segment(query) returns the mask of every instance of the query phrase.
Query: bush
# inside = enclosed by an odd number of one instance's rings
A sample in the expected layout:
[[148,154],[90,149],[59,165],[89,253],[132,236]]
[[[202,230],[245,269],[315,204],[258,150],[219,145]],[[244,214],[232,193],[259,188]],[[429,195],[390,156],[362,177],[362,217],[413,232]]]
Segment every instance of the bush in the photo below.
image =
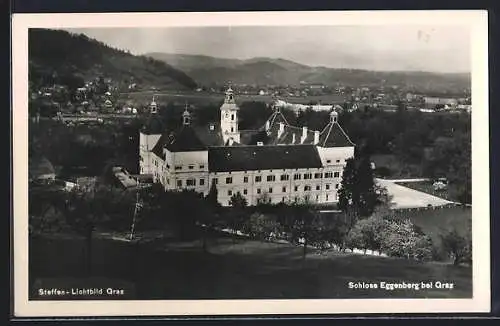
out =
[[403,221],[397,220],[387,220],[384,228],[381,233],[381,250],[389,256],[398,257],[404,257],[409,259],[424,260],[431,260],[434,252],[431,239],[426,235],[418,231],[412,222],[408,219]]
[[466,263],[470,264],[472,261],[472,242],[470,236],[466,236],[459,234],[457,230],[454,229],[441,235],[442,243],[442,248],[445,253],[453,260],[453,265],[458,265],[462,263]]

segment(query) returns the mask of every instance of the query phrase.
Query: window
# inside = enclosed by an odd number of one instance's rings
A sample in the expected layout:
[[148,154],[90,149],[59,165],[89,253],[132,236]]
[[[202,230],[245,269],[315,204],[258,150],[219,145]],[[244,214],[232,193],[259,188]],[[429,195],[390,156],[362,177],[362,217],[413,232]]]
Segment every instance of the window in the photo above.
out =
[[204,185],[204,181],[206,181],[204,179],[200,179],[199,181],[199,185],[202,186]]
[[261,194],[261,189],[259,188],[257,188],[257,194]]
[[270,187],[268,192],[271,193],[273,192],[273,188],[271,187]]
[[170,182],[169,184],[169,178],[166,178],[166,182],[169,186]]
[[204,165],[199,165],[200,170],[201,169],[204,169]]
[[319,195],[316,195],[316,201],[319,201]]
[[255,178],[255,182],[261,182],[262,178],[261,176],[256,176]]
[[228,190],[227,194],[229,195],[227,196],[232,196],[232,190]]
[[332,178],[333,174],[332,172],[326,172],[324,177],[327,178]]
[[244,189],[243,192],[244,195],[247,195],[248,192],[247,189]]
[[335,187],[335,189],[338,189],[339,188],[339,184],[336,184]]
[[169,169],[170,169],[170,165],[168,164],[166,164],[166,168]]
[[226,184],[232,184],[232,177],[226,177]]
[[286,181],[289,180],[289,175],[285,174],[284,174],[280,176],[280,180],[282,181]]
[[186,185],[189,186],[195,186],[196,184],[196,183],[195,179],[187,179],[186,181]]
[[213,178],[212,180],[215,185],[219,184],[218,183],[218,178]]
[[282,202],[285,202],[286,201],[286,197],[282,197]]
[[177,187],[182,187],[182,180],[177,180]]
[[232,126],[231,128],[231,132],[234,132],[234,128]]
[[299,191],[298,190],[298,186],[295,186],[294,189],[295,192]]
[[334,172],[334,177],[337,178],[341,175],[340,174],[339,172]]
[[328,160],[325,162],[330,163],[331,163],[331,160]]
[[316,185],[316,190],[320,190],[321,188],[321,186],[320,185]]
[[328,184],[325,185],[326,190],[329,190],[330,189],[330,185]]
[[336,163],[340,163],[340,160],[336,160]]
[[312,174],[310,173],[305,173],[304,176],[304,180],[309,179],[313,178],[312,177]]
[[322,178],[322,173],[315,173],[314,176],[315,179],[319,179]]
[[326,196],[326,201],[330,200],[329,199],[328,193]]
[[307,185],[305,186],[304,187],[304,191],[310,191],[311,190],[311,186]]
[[246,175],[243,179],[244,184],[245,183],[248,183],[248,178]]
[[294,175],[294,180],[300,180],[301,178],[301,174],[297,174],[299,173],[295,174]]
[[275,176],[273,175],[268,175],[267,177],[267,181],[270,182],[275,181]]
[[287,188],[286,190],[286,187],[282,187],[282,192],[286,192]]
[[181,170],[182,168],[182,166],[175,166],[175,170]]
[[233,113],[231,116],[231,120],[234,121],[235,120],[235,116]]
[[194,168],[194,165],[190,165],[187,167],[191,170],[195,169]]

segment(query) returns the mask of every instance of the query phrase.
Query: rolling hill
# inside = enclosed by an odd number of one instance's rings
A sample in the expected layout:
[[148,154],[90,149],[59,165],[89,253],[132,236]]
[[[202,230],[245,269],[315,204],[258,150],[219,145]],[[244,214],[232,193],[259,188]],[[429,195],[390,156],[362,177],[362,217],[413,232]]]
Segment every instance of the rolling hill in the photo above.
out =
[[99,41],[89,38],[82,34],[77,35],[65,31],[44,29],[29,29],[29,66],[30,82],[40,85],[47,84],[56,77],[61,78],[74,78],[93,79],[99,76],[121,81],[128,81],[132,78],[136,83],[173,89],[192,89],[196,87],[196,82],[184,72],[164,62],[144,56],[134,56],[128,52],[112,48]]
[[299,85],[301,81],[308,83],[318,83],[328,85],[335,85],[339,84],[357,86],[389,85],[412,86],[422,90],[460,90],[470,87],[470,74],[462,73],[451,74],[411,71],[373,71],[358,69],[344,69],[324,67],[312,67],[284,59],[259,57],[245,60],[218,58],[207,56],[180,54],[150,53],[145,55],[165,62],[187,73],[202,85],[223,84],[229,81],[240,84],[277,85]]

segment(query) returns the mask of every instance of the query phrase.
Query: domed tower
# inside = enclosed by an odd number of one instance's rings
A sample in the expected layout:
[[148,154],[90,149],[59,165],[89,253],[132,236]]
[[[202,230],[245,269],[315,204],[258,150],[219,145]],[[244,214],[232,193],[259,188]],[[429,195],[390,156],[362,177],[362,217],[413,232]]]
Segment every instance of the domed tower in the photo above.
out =
[[238,115],[239,107],[235,104],[234,94],[233,90],[229,87],[226,92],[224,102],[220,109],[221,113],[221,119],[220,123],[224,144],[228,143],[231,138],[235,142],[240,143],[240,134],[238,128]]
[[139,162],[139,174],[152,174],[152,156],[151,152],[163,133],[164,127],[160,117],[158,115],[158,106],[156,102],[154,96],[153,99],[149,106],[150,114],[146,122],[143,126],[140,131],[139,148],[140,161]]

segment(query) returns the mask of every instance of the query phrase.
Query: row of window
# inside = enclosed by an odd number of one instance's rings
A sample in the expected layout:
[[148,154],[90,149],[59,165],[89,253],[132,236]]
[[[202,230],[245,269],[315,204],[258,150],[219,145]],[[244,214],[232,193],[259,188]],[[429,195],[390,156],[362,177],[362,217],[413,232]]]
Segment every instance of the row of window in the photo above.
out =
[[[304,186],[304,191],[311,191],[312,189],[313,188],[309,185],[305,185],[307,186]],[[256,190],[256,194],[260,194],[262,193],[262,189],[261,188],[257,188]],[[227,193],[228,197],[233,195],[233,190],[228,190]],[[285,193],[287,192],[287,187],[285,186],[283,187],[282,188],[282,192]],[[243,189],[243,194],[245,195],[249,194],[247,189]],[[321,190],[321,186],[316,184],[315,189],[317,190]],[[268,193],[273,193],[273,189],[274,188],[270,187],[268,189]],[[330,190],[330,184],[326,184],[325,187],[326,190]],[[299,186],[294,186],[294,190],[295,192],[299,191]],[[335,189],[339,189],[339,184],[335,184]]]
[[[174,170],[179,171],[177,170],[181,170],[183,169],[182,165],[176,165],[174,168]],[[188,170],[194,170],[195,165],[188,165]],[[199,169],[203,169],[206,167],[202,164],[200,164],[199,167]],[[167,168],[170,168],[168,164],[167,163]]]
[[[332,177],[336,178],[340,177],[340,172],[324,172],[324,178],[332,178]],[[268,175],[266,178],[267,182],[272,182],[276,181],[275,175]],[[290,175],[284,174],[280,176],[280,181],[288,181]],[[304,180],[312,179],[313,175],[312,173],[306,173],[303,175]],[[299,172],[298,174],[294,174],[293,180],[302,180],[302,176]],[[226,184],[233,184],[233,177],[226,177]],[[323,177],[323,173],[315,173],[314,176],[315,180]],[[262,182],[262,176],[255,176],[255,182]],[[244,183],[248,183],[250,177],[244,176],[243,181]],[[214,181],[217,185],[218,181],[217,178],[213,178]]]
[[[329,159],[325,162],[330,163],[333,161],[330,159]],[[340,159],[338,159],[337,158],[336,163],[340,163]]]
[[[257,202],[260,203],[270,203],[272,202],[272,198],[270,197],[263,197],[265,198],[261,198],[257,199]],[[336,194],[331,197],[327,194],[326,193],[325,200],[327,202],[331,200],[331,199],[336,200],[337,198]],[[281,202],[285,202],[288,201],[288,196],[287,198],[286,196],[281,198]],[[292,198],[294,202],[298,202],[299,201],[299,197],[296,196]],[[318,202],[320,201],[319,195],[317,195],[315,196],[316,202]],[[305,196],[305,199],[309,200],[312,199],[308,196]],[[231,205],[231,200],[229,200],[227,205]]]
[[[193,179],[186,179],[185,185],[189,187],[197,186],[196,185],[196,179],[192,178]],[[199,186],[204,186],[205,184],[205,179],[201,178],[200,180],[199,178]],[[182,180],[177,180],[177,187],[179,187],[179,188],[183,186]]]

